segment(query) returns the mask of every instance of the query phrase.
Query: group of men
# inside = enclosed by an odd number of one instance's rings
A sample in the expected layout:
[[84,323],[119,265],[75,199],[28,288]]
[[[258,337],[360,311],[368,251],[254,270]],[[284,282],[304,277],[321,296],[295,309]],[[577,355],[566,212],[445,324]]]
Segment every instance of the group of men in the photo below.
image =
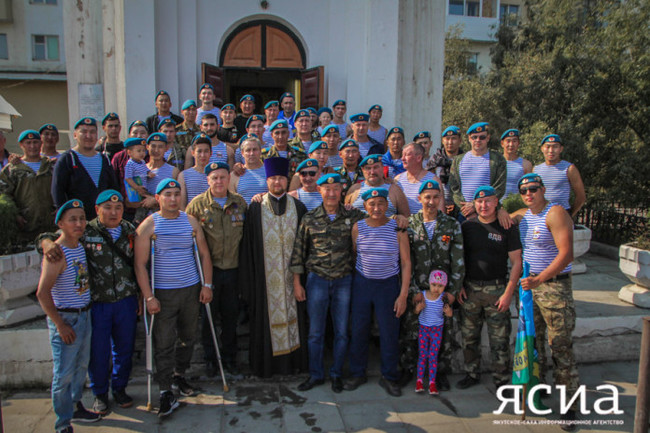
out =
[[[510,305],[521,275],[522,259],[531,264],[531,276],[520,281],[524,290],[533,290],[539,354],[545,374],[544,342],[546,329],[554,363],[555,381],[573,391],[579,386],[570,336],[576,319],[571,290],[572,220],[584,202],[584,188],[576,167],[561,159],[562,139],[553,133],[540,142],[545,162],[535,167],[518,155],[519,131],[511,129],[501,135],[503,154],[489,149],[490,125],[479,121],[466,130],[470,149],[463,154],[461,129],[452,125],[442,132],[442,147],[431,156],[432,134],[422,130],[407,144],[402,127],[384,128],[384,142],[375,139],[382,106],[349,117],[351,122],[318,129],[309,109],[295,111],[295,98],[289,93],[265,105],[265,116],[254,114],[255,100],[250,94],[241,98],[239,116],[231,103],[220,108],[210,104],[210,85],[200,88],[201,107],[191,99],[182,104],[182,117],[172,114],[169,95],[163,90],[156,95],[157,114],[130,124],[128,141],[120,142],[121,123],[116,113],[108,113],[100,123],[106,134],[98,141],[98,121],[86,116],[74,124],[74,147],[60,154],[45,149],[45,133],[58,132],[54,124],[23,132],[18,139],[24,155],[4,158],[0,179],[0,192],[15,202],[19,212],[18,225],[26,238],[53,231],[54,212],[73,199],[82,203],[88,223],[80,240],[87,256],[90,279],[92,330],[88,368],[97,414],[109,411],[109,389],[117,406],[129,407],[133,400],[127,393],[137,313],[142,305],[156,318],[153,333],[156,375],[161,391],[159,415],[166,416],[179,405],[172,390],[191,396],[195,390],[184,377],[190,363],[201,302],[220,318],[223,364],[228,372],[237,373],[237,329],[239,308],[246,308],[250,319],[250,372],[260,377],[309,371],[309,377],[297,387],[304,392],[325,382],[323,358],[328,310],[333,327],[333,364],[328,372],[333,391],[353,390],[367,381],[363,371],[343,382],[350,320],[350,300],[355,257],[350,229],[365,216],[360,197],[370,188],[387,188],[388,211],[408,233],[412,275],[406,312],[401,316],[399,377],[382,377],[385,390],[395,397],[409,381],[417,364],[417,318],[411,307],[413,297],[428,287],[428,275],[435,268],[449,275],[446,291],[459,312],[466,375],[456,386],[464,389],[480,382],[480,331],[485,320],[490,338],[493,377],[496,387],[510,382]],[[175,173],[197,168],[194,151],[201,141],[210,144],[210,161],[200,167],[207,186],[187,204],[181,199],[190,187],[171,176],[158,176],[150,195],[135,203],[126,197],[123,177],[131,146],[159,144]],[[236,160],[239,138],[259,140],[266,177],[266,191],[247,202],[230,185],[231,172],[246,173],[246,164]],[[453,318],[445,317],[436,383],[439,390],[448,390],[454,344]],[[317,176],[318,205],[308,212],[300,194],[288,195],[292,176]],[[75,413],[57,413],[57,431],[71,431],[70,420],[96,420],[81,404],[79,390],[73,390]],[[38,237],[46,261],[60,262],[65,256],[51,232]],[[208,372],[216,373],[217,360],[207,320],[203,322],[203,338]],[[500,207],[499,200],[510,194],[520,194],[526,207],[510,216]],[[310,155],[322,148],[341,165],[322,167]],[[137,208],[147,208],[137,229],[132,222]],[[347,104],[339,99],[332,108],[343,118]],[[153,162],[155,151],[149,150],[151,171],[162,172]],[[154,273],[146,266],[155,258]],[[71,310],[53,300],[59,310]]]

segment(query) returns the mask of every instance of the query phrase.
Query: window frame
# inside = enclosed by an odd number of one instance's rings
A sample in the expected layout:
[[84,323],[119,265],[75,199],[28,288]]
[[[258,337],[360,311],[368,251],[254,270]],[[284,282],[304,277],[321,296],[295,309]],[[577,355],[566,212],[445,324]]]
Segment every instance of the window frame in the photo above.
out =
[[[32,34],[31,42],[32,48],[32,61],[60,61],[60,44],[58,35],[52,35]],[[56,58],[52,58],[49,48],[49,42],[51,38],[55,38],[57,46]],[[44,58],[37,58],[36,53],[37,44],[42,44],[44,52]],[[37,42],[37,38],[43,38],[43,42]]]

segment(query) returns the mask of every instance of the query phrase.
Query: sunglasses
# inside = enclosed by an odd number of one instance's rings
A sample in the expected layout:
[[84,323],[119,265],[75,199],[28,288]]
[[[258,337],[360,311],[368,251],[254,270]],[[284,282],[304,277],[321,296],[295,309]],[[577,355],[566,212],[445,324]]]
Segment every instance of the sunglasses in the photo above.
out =
[[317,171],[301,171],[299,174],[299,175],[304,177],[305,176],[315,177],[317,173]]
[[529,187],[524,187],[519,189],[519,191],[521,195],[525,195],[528,192],[535,193],[542,187],[536,186],[533,186]]
[[487,137],[487,135],[474,135],[470,137],[471,140],[476,141],[481,141],[486,139]]

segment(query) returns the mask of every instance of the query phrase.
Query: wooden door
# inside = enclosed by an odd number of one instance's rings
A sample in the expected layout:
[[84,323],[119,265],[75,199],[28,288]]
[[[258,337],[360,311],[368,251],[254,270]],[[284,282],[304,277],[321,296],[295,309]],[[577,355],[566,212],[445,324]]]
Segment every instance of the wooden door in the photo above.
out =
[[224,82],[224,77],[225,73],[224,69],[207,63],[202,63],[201,66],[202,79],[202,83],[207,83],[211,84],[214,88],[215,100],[215,104],[219,106],[223,105],[225,97]]
[[317,66],[317,67],[306,69],[301,71],[301,81],[300,104],[300,108],[313,107],[317,109],[325,104],[324,97],[324,86],[323,82],[324,74],[324,70],[323,66]]

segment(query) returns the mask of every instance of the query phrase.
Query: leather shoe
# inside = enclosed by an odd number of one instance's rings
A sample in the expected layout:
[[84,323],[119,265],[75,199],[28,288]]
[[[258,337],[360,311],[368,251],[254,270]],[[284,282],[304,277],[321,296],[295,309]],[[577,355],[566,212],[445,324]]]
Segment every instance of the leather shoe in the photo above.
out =
[[339,377],[332,377],[331,380],[331,388],[333,392],[337,393],[341,393],[343,390],[343,383],[341,378]]
[[380,386],[385,389],[388,394],[395,397],[398,397],[402,395],[401,388],[397,383],[389,380],[382,376],[379,382]]
[[446,375],[439,372],[436,376],[435,382],[436,386],[439,391],[449,391],[450,389],[450,384],[448,379]]
[[307,391],[311,389],[316,386],[324,384],[324,379],[315,379],[311,377],[309,377],[309,378],[300,384],[299,385],[297,389],[300,391]]
[[462,389],[466,389],[472,386],[476,385],[480,383],[480,379],[479,378],[475,378],[467,374],[466,376],[457,383],[457,388]]
[[352,391],[357,389],[360,385],[364,384],[368,381],[366,376],[362,376],[360,377],[352,377],[346,380],[343,386],[343,389],[348,391]]

